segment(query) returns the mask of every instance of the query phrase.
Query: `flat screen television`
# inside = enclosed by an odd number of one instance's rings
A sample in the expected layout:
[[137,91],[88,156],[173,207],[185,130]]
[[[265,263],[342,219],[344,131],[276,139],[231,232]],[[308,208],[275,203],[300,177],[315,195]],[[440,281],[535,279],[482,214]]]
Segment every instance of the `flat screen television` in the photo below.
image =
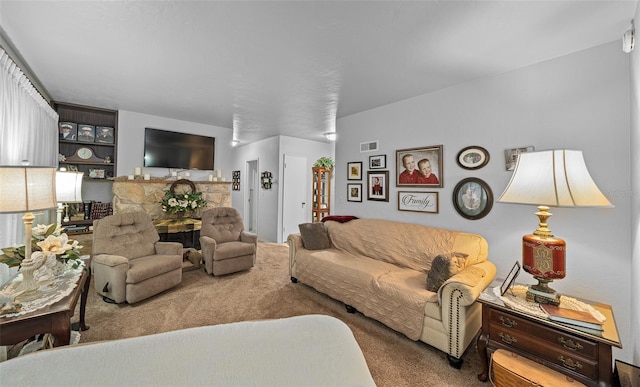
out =
[[214,166],[215,138],[211,137],[149,128],[145,128],[144,159],[144,167],[158,167],[184,169],[213,170]]

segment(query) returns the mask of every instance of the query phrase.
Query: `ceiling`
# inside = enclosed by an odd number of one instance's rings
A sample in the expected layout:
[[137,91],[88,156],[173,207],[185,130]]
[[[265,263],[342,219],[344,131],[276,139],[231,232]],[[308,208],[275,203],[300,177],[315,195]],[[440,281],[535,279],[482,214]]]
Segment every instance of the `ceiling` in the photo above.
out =
[[567,1],[265,1],[0,1],[0,30],[54,100],[113,109],[126,110],[233,129],[233,137],[244,144],[279,134],[324,141],[323,133],[335,130],[335,119],[482,77],[491,76],[616,40],[629,28],[639,0]]

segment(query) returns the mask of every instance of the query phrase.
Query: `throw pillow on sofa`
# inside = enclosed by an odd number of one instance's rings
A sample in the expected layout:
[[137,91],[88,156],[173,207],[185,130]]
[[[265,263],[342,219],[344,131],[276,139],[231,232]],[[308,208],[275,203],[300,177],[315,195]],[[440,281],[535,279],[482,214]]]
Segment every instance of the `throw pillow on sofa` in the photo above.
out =
[[426,283],[426,289],[433,292],[437,292],[440,287],[450,278],[465,268],[465,261],[468,255],[467,254],[454,252],[449,254],[436,256],[433,260],[430,271],[428,273]]
[[299,228],[302,239],[303,244],[305,249],[312,250],[327,249],[331,247],[331,245],[328,234],[325,227],[324,223],[302,223],[304,224],[299,224]]

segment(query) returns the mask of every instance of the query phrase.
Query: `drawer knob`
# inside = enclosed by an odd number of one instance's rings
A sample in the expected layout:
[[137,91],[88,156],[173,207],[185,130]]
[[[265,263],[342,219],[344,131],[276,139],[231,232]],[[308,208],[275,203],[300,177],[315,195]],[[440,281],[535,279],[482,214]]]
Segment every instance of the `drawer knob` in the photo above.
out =
[[582,364],[574,361],[570,358],[565,359],[562,355],[557,358],[562,362],[565,367],[571,369],[571,370],[582,369]]
[[570,339],[566,339],[566,341],[564,337],[559,337],[558,339],[561,344],[566,348],[572,350],[579,350],[584,349],[582,345]]
[[499,316],[498,318],[502,324],[503,326],[511,328],[517,326],[517,322],[512,320],[511,319],[507,317]]
[[500,331],[499,335],[503,342],[504,342],[508,344],[517,343],[517,339],[516,338],[509,335],[510,334],[505,334],[501,332]]

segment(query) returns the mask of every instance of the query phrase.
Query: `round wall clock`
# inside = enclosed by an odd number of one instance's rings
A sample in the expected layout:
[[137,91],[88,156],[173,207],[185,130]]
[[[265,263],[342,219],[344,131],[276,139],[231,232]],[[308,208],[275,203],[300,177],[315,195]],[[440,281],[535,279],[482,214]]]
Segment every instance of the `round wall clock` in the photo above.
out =
[[93,156],[93,152],[90,148],[86,147],[81,147],[77,149],[76,153],[79,158],[85,160],[89,159]]

